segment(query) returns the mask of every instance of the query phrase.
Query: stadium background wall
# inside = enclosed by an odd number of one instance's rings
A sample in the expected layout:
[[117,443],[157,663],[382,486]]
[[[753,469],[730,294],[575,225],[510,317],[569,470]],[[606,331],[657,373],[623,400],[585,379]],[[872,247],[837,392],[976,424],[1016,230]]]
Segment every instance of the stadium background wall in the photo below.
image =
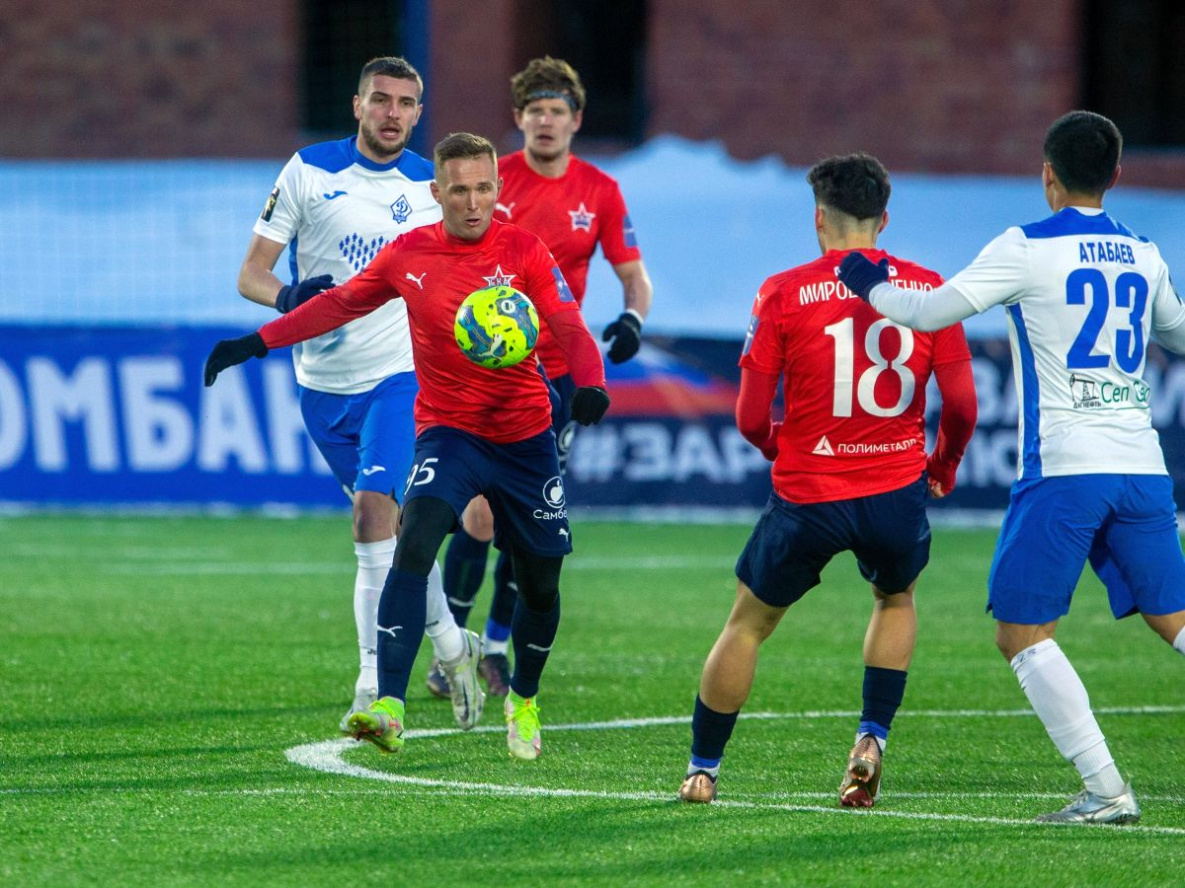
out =
[[[490,135],[505,148],[518,145],[508,115],[507,78],[531,56],[561,50],[600,88],[591,105],[585,135],[597,139],[597,116],[611,103],[610,84],[628,90],[625,131],[598,136],[606,144],[637,143],[659,134],[721,140],[741,160],[775,153],[791,165],[808,165],[827,154],[862,148],[876,154],[894,171],[1030,174],[1033,149],[1051,118],[1083,103],[1112,113],[1130,135],[1124,182],[1177,188],[1185,178],[1181,112],[1185,107],[1185,58],[1170,49],[1185,40],[1185,10],[1169,0],[971,4],[957,0],[920,0],[914,3],[736,3],[713,0],[368,0],[328,6],[317,0],[281,0],[141,3],[134,0],[8,0],[0,30],[0,157],[284,157],[310,139],[309,82],[322,69],[309,67],[328,39],[347,40],[351,29],[369,34],[369,52],[405,53],[424,70],[428,82],[429,114],[417,146],[425,149],[445,133],[464,129]],[[355,73],[364,59],[346,57],[343,69]],[[348,116],[347,95],[332,97]],[[325,21],[343,25],[328,34]]]
[[[1046,3],[733,3],[720,0],[260,0],[256,3],[8,0],[0,25],[0,314],[0,502],[52,505],[270,503],[340,508],[345,501],[302,432],[287,361],[276,357],[207,392],[199,386],[201,361],[215,338],[240,334],[263,316],[232,292],[248,228],[285,157],[310,141],[353,131],[348,99],[362,61],[379,53],[404,53],[425,73],[429,101],[413,147],[426,152],[440,134],[463,129],[489,134],[505,151],[522,143],[510,122],[506,81],[528,59],[546,52],[570,58],[583,73],[593,97],[576,147],[622,179],[658,293],[640,359],[610,370],[615,405],[605,425],[579,435],[569,478],[573,502],[611,508],[656,505],[757,508],[768,494],[768,467],[732,426],[738,341],[756,282],[813,254],[804,169],[825,154],[861,149],[880,155],[895,175],[892,245],[949,275],[1006,225],[1042,214],[1034,151],[1050,118],[1078,105],[1114,114],[1128,136],[1122,183],[1175,190],[1119,189],[1107,203],[1181,267],[1179,228],[1185,160],[1185,5],[1169,0],[1050,0]],[[1013,474],[1015,407],[1006,352],[994,328],[974,341],[981,422],[948,508],[1001,508]],[[1181,498],[1185,491],[1185,363],[1156,352],[1150,366],[1153,412]],[[617,287],[598,260],[588,314],[612,309]],[[687,261],[687,244],[712,243],[718,253]],[[688,339],[688,322],[716,339]]]
[[[240,331],[213,327],[32,327],[0,325],[0,503],[66,507],[128,505],[345,508],[345,498],[304,432],[287,350],[224,375],[213,389],[201,387],[201,368],[212,341]],[[656,337],[637,361],[608,368],[615,409],[600,426],[579,430],[569,465],[567,498],[572,507],[635,511],[652,507],[753,511],[763,505],[770,491],[769,464],[737,432],[732,416],[739,379],[739,341]],[[1004,509],[1015,473],[1017,404],[1007,343],[996,339],[971,342],[979,403],[978,427],[960,472],[958,489],[935,509],[990,511]],[[1153,414],[1175,482],[1177,503],[1185,502],[1185,361],[1153,348],[1146,379],[1154,392]],[[933,387],[927,399],[931,440],[939,401]]]

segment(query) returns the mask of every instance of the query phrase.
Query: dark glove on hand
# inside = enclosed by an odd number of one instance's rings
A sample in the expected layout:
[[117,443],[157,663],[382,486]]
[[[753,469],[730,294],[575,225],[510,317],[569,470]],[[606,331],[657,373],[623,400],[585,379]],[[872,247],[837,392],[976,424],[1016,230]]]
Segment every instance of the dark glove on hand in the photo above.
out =
[[601,420],[610,405],[610,399],[605,389],[595,386],[584,386],[576,389],[572,396],[570,404],[570,414],[572,419],[581,425],[585,426],[595,424]]
[[608,356],[611,362],[615,364],[623,363],[633,357],[639,351],[642,322],[635,314],[625,310],[618,319],[608,325],[603,332],[602,340],[606,342],[613,340],[608,352]]
[[263,358],[268,354],[268,349],[259,333],[255,332],[241,338],[219,341],[210,354],[205,365],[204,380],[206,387],[212,386],[220,372],[230,367],[243,363],[252,357]]
[[846,287],[867,303],[870,292],[876,286],[889,280],[889,259],[883,259],[875,265],[859,252],[852,251],[844,258],[838,269],[838,277]]
[[282,314],[286,314],[319,293],[334,286],[332,275],[326,274],[304,280],[293,285],[286,285],[281,288],[276,297],[275,307]]

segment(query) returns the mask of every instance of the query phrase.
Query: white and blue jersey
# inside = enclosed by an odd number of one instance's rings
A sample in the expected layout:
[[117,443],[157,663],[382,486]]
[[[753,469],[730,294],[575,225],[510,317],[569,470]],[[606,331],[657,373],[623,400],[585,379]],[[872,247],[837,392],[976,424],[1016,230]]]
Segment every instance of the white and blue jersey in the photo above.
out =
[[1153,332],[1172,330],[1185,322],[1185,307],[1171,285],[1168,269],[1155,245],[1135,234],[1100,209],[1068,207],[1041,222],[1010,228],[986,247],[972,264],[948,281],[979,313],[999,303],[1007,310],[1020,414],[1018,472],[1020,479],[1086,474],[1165,475],[1166,469],[1157,433],[1151,426],[1149,385],[1143,379],[1148,341]]
[[1185,608],[1185,565],[1178,536],[1172,485],[1149,413],[1151,392],[1143,378],[1149,337],[1154,334],[1169,349],[1185,354],[1185,310],[1156,247],[1096,208],[1067,207],[1044,221],[1010,229],[987,246],[970,266],[930,293],[898,289],[884,282],[869,292],[872,306],[894,321],[925,330],[938,329],[999,304],[1007,310],[1020,413],[1018,480],[1013,486],[989,578],[989,609],[999,621],[1038,626],[1066,614],[1086,560],[1106,586],[1114,615],[1174,613]]
[[[390,164],[377,164],[358,152],[355,137],[316,144],[298,151],[282,170],[263,214],[254,226],[254,233],[290,247],[290,269],[293,282],[330,273],[336,285],[344,283],[367,265],[381,247],[405,231],[441,220],[441,212],[429,189],[434,174],[431,162],[406,149]],[[368,315],[331,332],[292,347],[296,374],[299,385],[320,392],[348,395],[369,391],[389,376],[414,370],[406,310],[403,300],[392,300]]]

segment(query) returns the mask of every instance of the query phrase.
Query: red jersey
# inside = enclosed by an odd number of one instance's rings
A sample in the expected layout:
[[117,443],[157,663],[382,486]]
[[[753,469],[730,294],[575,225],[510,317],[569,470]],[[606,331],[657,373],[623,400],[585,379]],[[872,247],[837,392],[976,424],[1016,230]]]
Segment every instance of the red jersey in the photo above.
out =
[[[787,415],[777,439],[778,451],[772,470],[774,490],[784,499],[801,504],[874,495],[903,487],[917,479],[926,467],[924,415],[926,386],[934,366],[971,359],[961,324],[933,333],[918,333],[888,321],[838,282],[835,271],[848,251],[832,250],[817,260],[770,277],[759,290],[739,366],[782,378]],[[943,282],[939,274],[879,250],[860,250],[871,262],[890,259],[890,280],[898,286],[929,291]]]
[[[286,345],[323,333],[399,297],[406,301],[416,371],[420,386],[415,405],[417,432],[439,425],[461,429],[496,443],[511,443],[539,434],[552,426],[548,388],[533,356],[512,367],[486,369],[466,359],[455,339],[454,326],[456,311],[468,293],[493,285],[511,286],[530,296],[543,326],[549,317],[579,308],[551,254],[536,236],[518,227],[494,221],[478,241],[465,241],[447,233],[442,222],[405,232],[381,249],[369,265],[346,283],[318,295],[290,313],[259,329],[268,348]],[[581,380],[579,384],[605,385],[598,354],[599,379]]]
[[[530,169],[522,150],[499,158],[499,174],[503,179],[503,187],[498,200],[496,216],[528,230],[540,237],[554,256],[578,303],[583,304],[589,263],[599,242],[605,259],[613,265],[639,260],[641,255],[620,189],[615,180],[591,164],[571,155],[566,172],[558,178],[545,177]],[[545,369],[552,378],[567,374],[569,369],[554,339],[543,332],[536,348]]]

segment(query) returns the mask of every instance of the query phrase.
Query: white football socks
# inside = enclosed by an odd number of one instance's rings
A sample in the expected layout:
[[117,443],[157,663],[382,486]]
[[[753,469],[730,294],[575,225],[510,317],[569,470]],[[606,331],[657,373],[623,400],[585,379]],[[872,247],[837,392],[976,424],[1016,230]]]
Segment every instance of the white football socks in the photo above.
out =
[[509,640],[495,641],[489,639],[487,635],[483,631],[482,640],[482,650],[483,656],[488,655],[507,655],[509,648]]
[[1174,649],[1183,655],[1185,655],[1185,627],[1177,635],[1173,644]]
[[883,754],[887,744],[887,738],[882,738],[869,732],[861,733],[858,729],[855,736],[854,743],[858,743],[862,737],[867,735],[873,737],[877,744],[880,752]]
[[1016,655],[1010,664],[1034,710],[1060,753],[1077,768],[1089,792],[1112,799],[1124,792],[1125,784],[1115,765],[1103,735],[1091,710],[1088,694],[1076,671],[1053,639],[1046,639]]
[[439,565],[434,563],[428,578],[426,633],[433,646],[435,656],[440,660],[451,664],[460,659],[465,650],[464,631],[457,624],[454,617],[449,609],[443,586],[442,574]]
[[360,655],[360,671],[355,688],[356,694],[369,690],[377,690],[377,609],[380,596],[392,563],[396,542],[395,537],[387,540],[367,543],[355,542],[354,546],[358,563],[354,593],[354,609]]

